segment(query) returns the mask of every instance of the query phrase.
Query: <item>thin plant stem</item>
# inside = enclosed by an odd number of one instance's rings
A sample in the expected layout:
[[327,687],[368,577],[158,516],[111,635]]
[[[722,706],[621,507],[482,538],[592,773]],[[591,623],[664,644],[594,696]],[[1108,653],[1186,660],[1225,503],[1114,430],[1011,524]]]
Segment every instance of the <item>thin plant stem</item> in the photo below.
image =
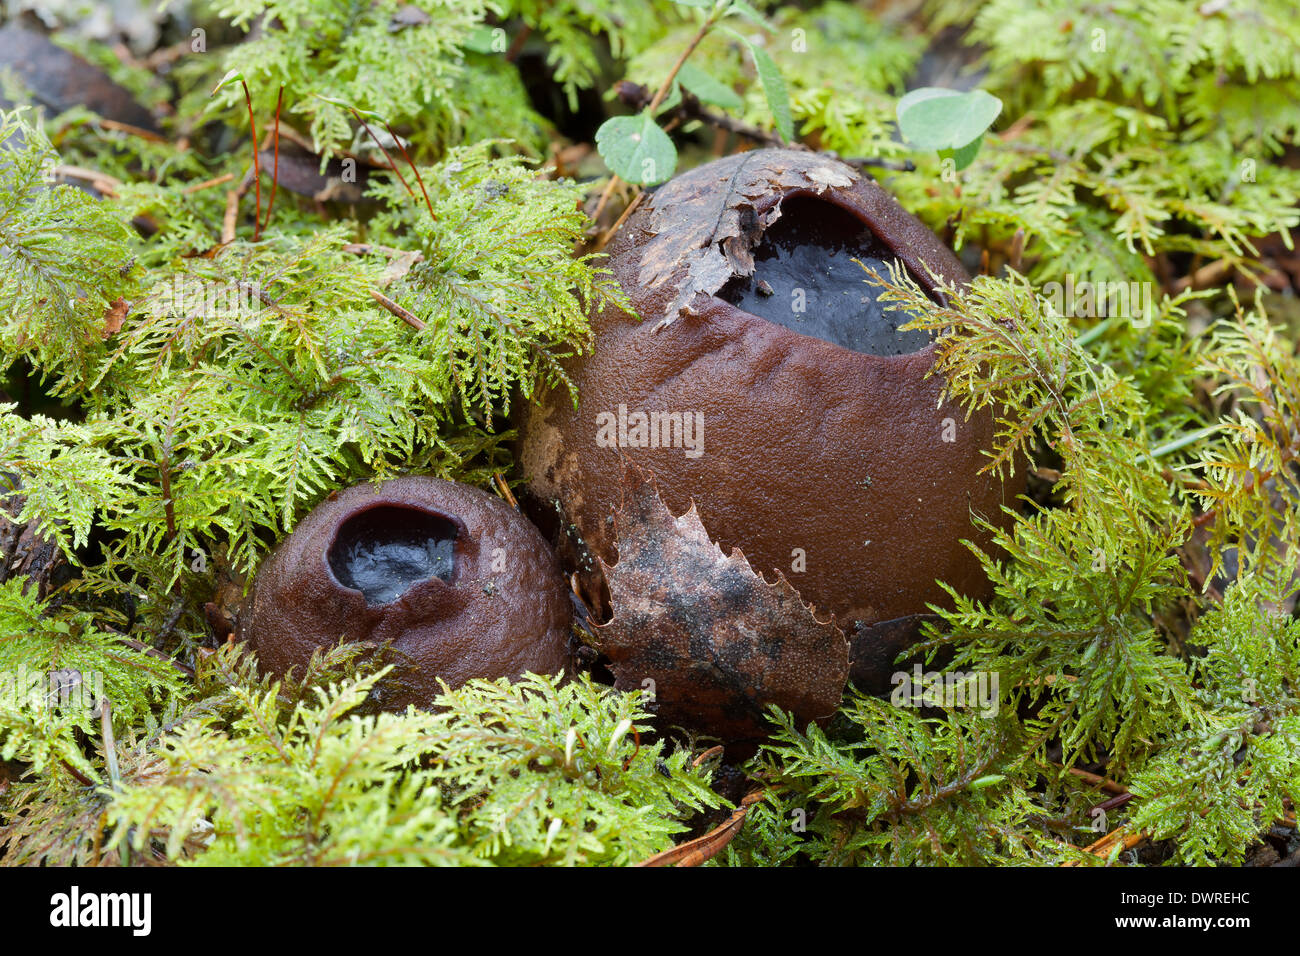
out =
[[[109,773],[112,790],[120,792],[122,786],[120,769],[117,756],[115,737],[112,724],[112,704],[106,696],[99,699],[99,714],[101,721],[101,734],[106,766]],[[121,850],[122,865],[129,866],[131,857],[129,843],[124,843]]]
[[[688,58],[730,5],[729,0],[718,0],[685,49],[679,57],[652,99],[647,109],[651,117],[667,96],[676,77]],[[615,173],[604,188],[592,217],[593,221],[598,219],[621,178]]]
[[264,227],[269,226],[273,204],[275,200],[278,183],[278,168],[280,133],[280,118],[283,96],[283,84],[281,84],[277,97],[274,133],[273,139],[274,143],[274,157],[273,178],[270,195],[266,212]]
[[254,230],[254,242],[258,241],[260,237],[261,206],[260,197],[260,165],[258,153],[258,140],[250,93],[246,83],[241,77],[240,82],[244,92],[249,118],[252,138],[254,175],[256,203]]
[[416,198],[414,192],[401,174],[400,170],[382,143],[355,107],[349,107],[358,120],[384,156],[390,168],[398,178],[404,188],[412,199]]
[[385,127],[396,143],[408,165],[416,178],[419,185],[432,220],[437,222],[437,217],[432,208],[431,202],[419,171],[406,150],[401,140],[394,132],[389,124],[385,122]]

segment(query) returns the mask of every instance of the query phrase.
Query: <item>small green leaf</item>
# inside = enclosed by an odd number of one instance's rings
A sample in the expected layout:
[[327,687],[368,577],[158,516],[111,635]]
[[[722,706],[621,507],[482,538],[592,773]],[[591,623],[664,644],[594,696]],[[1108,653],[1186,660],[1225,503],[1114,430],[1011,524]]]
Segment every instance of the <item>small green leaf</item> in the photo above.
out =
[[982,90],[974,90],[966,93],[927,86],[910,92],[900,99],[896,112],[900,130],[907,141],[916,148],[924,150],[959,150],[971,144],[988,129],[1001,112],[1002,104],[1000,99]]
[[760,48],[751,46],[752,52],[759,77],[762,82],[769,107],[772,113],[777,131],[785,141],[794,140],[793,120],[790,102],[785,82],[777,66],[768,54]]
[[754,61],[758,76],[762,84],[769,108],[772,113],[777,133],[786,141],[794,140],[793,119],[787,87],[779,69],[768,53],[742,34],[727,27],[720,27],[740,41],[749,51]]
[[655,122],[647,111],[635,116],[614,117],[603,123],[596,133],[596,145],[601,156],[614,173],[629,183],[644,185],[652,185],[666,181],[675,171],[677,152],[672,140]]
[[733,0],[727,12],[739,14],[769,32],[773,32],[774,28],[767,22],[761,13],[745,0]]
[[499,52],[496,46],[499,27],[492,27],[481,25],[473,30],[463,41],[464,46],[471,51],[483,54],[488,54]]
[[656,116],[662,115],[679,107],[682,101],[682,88],[680,83],[674,82],[669,93],[655,112]]
[[700,9],[712,9],[715,4],[715,0],[672,0],[679,5]]
[[978,778],[970,783],[969,789],[973,790],[977,790],[998,784],[1006,779],[1005,775],[1001,774],[992,774]]
[[236,80],[244,80],[242,73],[236,69],[231,69],[223,77],[212,90],[209,95],[213,96],[230,83]]
[[320,94],[313,94],[314,97],[328,103],[356,113],[362,116],[382,121],[382,116],[378,112],[358,108],[343,100],[333,97]]
[[710,75],[686,62],[681,68],[678,74],[678,79],[682,86],[697,97],[701,102],[713,105],[726,110],[740,110],[743,106],[743,100],[733,89]]
[[967,145],[958,149],[947,149],[938,151],[938,155],[942,158],[952,158],[955,162],[955,169],[960,170],[964,169],[971,164],[978,153],[983,141],[983,133]]

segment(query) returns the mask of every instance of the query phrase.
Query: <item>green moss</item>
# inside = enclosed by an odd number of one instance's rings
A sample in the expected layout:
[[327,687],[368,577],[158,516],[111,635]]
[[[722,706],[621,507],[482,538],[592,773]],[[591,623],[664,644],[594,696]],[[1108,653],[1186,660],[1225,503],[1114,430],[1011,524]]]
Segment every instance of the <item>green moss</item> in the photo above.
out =
[[[725,804],[696,763],[708,742],[652,740],[645,701],[581,679],[470,685],[441,698],[441,712],[373,715],[364,704],[376,676],[351,647],[322,656],[294,683],[269,684],[237,645],[211,651],[202,609],[218,590],[235,595],[269,548],[327,493],[360,481],[419,471],[480,483],[508,467],[508,413],[543,383],[564,387],[562,357],[593,347],[585,316],[623,296],[598,257],[576,257],[603,181],[590,159],[578,184],[524,160],[564,148],[500,40],[541,58],[573,107],[623,77],[654,89],[668,76],[705,14],[677,4],[225,1],[216,5],[242,29],[267,13],[261,34],[229,49],[179,59],[165,82],[177,111],[161,143],[102,128],[87,111],[6,113],[0,128],[0,356],[9,381],[62,404],[59,421],[0,404],[0,475],[11,518],[53,540],[69,561],[69,579],[44,596],[19,579],[0,582],[0,672],[79,673],[112,701],[112,721],[41,694],[0,695],[0,759],[20,761],[27,775],[0,795],[0,860],[126,864],[148,852],[188,863],[630,863],[671,845]],[[921,650],[935,672],[998,676],[995,715],[939,700],[921,711],[851,693],[824,729],[775,714],[773,740],[740,769],[766,793],[718,864],[985,864],[1081,860],[1100,829],[1125,825],[1160,841],[1154,859],[1231,864],[1300,796],[1300,634],[1291,615],[1300,550],[1300,366],[1292,332],[1229,290],[1181,291],[1190,273],[1264,275],[1258,238],[1300,225],[1300,174],[1285,159],[1297,139],[1298,29],[1281,0],[1229,4],[1210,14],[1186,3],[969,0],[896,21],[838,1],[806,9],[736,6],[728,22],[771,57],[785,80],[796,135],[808,144],[866,160],[901,201],[957,245],[987,257],[990,271],[938,308],[899,272],[885,278],[887,295],[922,309],[952,400],[997,422],[987,468],[1032,473],[1031,495],[981,558],[996,588],[987,601],[955,595]],[[331,158],[383,161],[345,102],[390,123],[420,169],[373,170],[361,201],[323,205],[280,189],[270,219],[254,227],[255,188],[236,196],[234,235],[223,234],[228,203],[251,163],[247,119],[237,82],[209,100],[211,87],[232,67],[248,81],[261,140],[283,85],[285,112]],[[979,84],[1006,104],[971,165],[958,172],[896,137],[894,106],[932,56],[955,54],[977,64]],[[689,60],[736,126],[774,129],[770,92],[741,39],[715,29]],[[1063,283],[1137,283],[1146,308],[1082,313],[1060,295]],[[117,180],[103,199],[45,178],[56,162],[94,169]],[[696,120],[671,130],[684,158],[711,147],[712,131]],[[1080,768],[1125,786],[1133,795],[1108,808]],[[119,66],[133,88],[161,96],[160,81]]]

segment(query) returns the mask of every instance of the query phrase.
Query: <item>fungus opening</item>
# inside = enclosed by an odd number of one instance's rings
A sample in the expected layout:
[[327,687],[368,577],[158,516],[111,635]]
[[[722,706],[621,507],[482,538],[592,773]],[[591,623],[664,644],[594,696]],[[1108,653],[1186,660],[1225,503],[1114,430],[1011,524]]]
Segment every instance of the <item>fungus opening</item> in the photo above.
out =
[[718,294],[723,300],[748,313],[790,329],[854,351],[883,356],[901,355],[919,351],[931,342],[929,334],[921,330],[898,331],[898,327],[915,318],[915,314],[879,300],[881,289],[871,281],[870,270],[887,276],[887,264],[897,258],[860,219],[836,205],[816,198],[796,196],[783,201],[781,217],[763,234],[754,254],[755,270],[753,276],[732,278]]
[[419,509],[397,506],[380,506],[355,514],[342,523],[328,552],[329,565],[336,579],[344,586],[360,591],[370,606],[391,603],[417,582],[436,577],[448,581],[454,570],[454,547],[458,529],[453,521]]

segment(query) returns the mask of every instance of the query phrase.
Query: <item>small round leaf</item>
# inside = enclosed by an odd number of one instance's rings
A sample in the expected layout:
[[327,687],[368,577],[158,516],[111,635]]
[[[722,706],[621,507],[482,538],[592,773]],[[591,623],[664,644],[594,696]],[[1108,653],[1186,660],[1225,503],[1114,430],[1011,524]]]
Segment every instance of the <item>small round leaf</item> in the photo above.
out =
[[666,181],[674,174],[677,158],[677,151],[671,139],[656,123],[648,111],[635,116],[614,117],[603,123],[596,133],[596,145],[601,156],[612,171],[626,182],[642,185],[653,185]]
[[966,93],[938,88],[928,87],[909,92],[897,104],[897,117],[900,130],[909,143],[919,149],[930,150],[960,149],[969,145],[989,128],[1002,110],[1002,100],[982,90],[974,90]]

